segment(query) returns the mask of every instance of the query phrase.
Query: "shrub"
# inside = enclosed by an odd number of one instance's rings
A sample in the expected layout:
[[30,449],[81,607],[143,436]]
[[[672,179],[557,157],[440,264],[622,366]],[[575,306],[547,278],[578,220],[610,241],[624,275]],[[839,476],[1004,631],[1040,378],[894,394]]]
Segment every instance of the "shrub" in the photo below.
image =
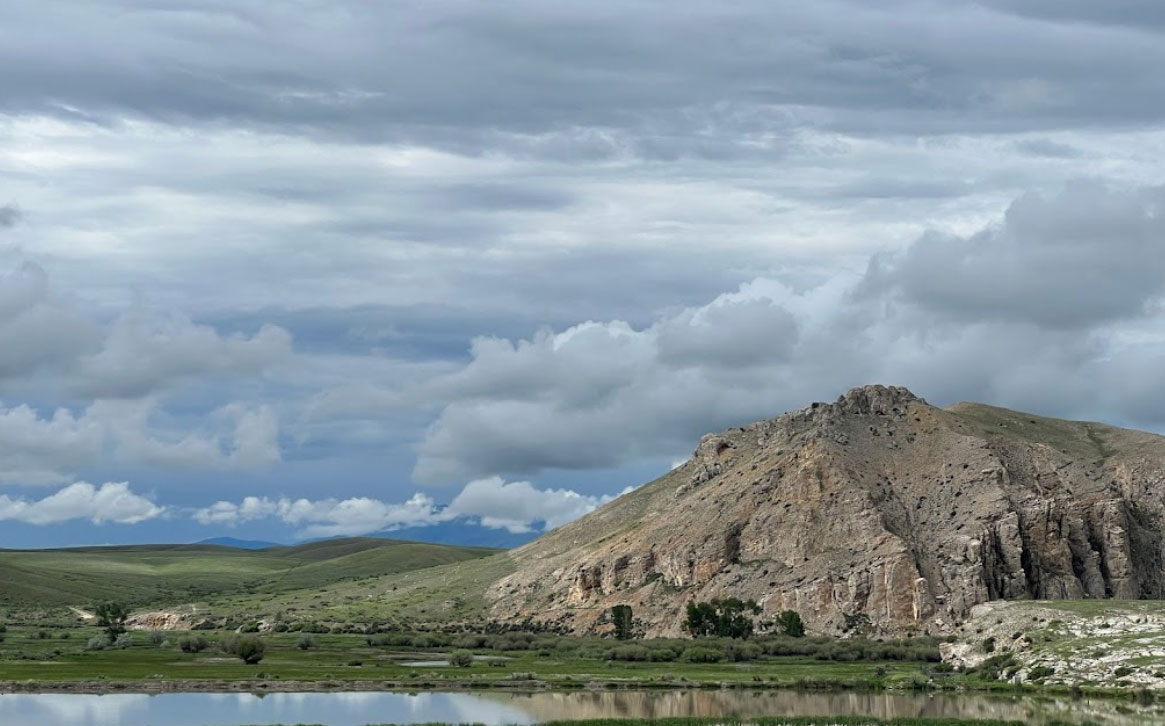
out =
[[309,634],[304,634],[298,639],[297,648],[303,651],[311,650],[316,647],[316,639]]
[[97,651],[102,650],[109,646],[111,642],[106,634],[102,634],[91,637],[86,645],[86,649],[92,651]]
[[113,647],[119,649],[128,649],[133,645],[131,635],[127,632],[119,635],[113,642]]
[[752,643],[736,643],[729,646],[727,649],[731,655],[731,659],[735,661],[751,661],[760,658],[763,653],[762,649],[759,645]]
[[451,665],[461,668],[468,668],[472,666],[474,661],[474,656],[472,652],[468,650],[460,650],[455,650],[450,654],[449,661]]
[[983,652],[990,654],[994,652],[996,648],[996,638],[992,636],[987,638],[983,640],[981,645]]
[[165,632],[156,630],[150,632],[148,637],[150,645],[158,646],[162,645],[166,640]]
[[183,638],[179,643],[179,647],[182,652],[189,653],[198,653],[207,649],[211,643],[203,636],[199,635],[197,636]]
[[650,653],[648,649],[642,646],[636,645],[623,645],[615,648],[610,651],[608,655],[608,659],[613,660],[640,662],[648,661],[650,658]]
[[683,654],[683,660],[694,663],[716,663],[724,660],[724,652],[718,649],[705,646],[693,646],[686,649]]
[[1028,673],[1028,680],[1035,681],[1054,675],[1056,671],[1054,667],[1040,665],[1030,669]]
[[988,681],[993,681],[1000,680],[1000,676],[1005,674],[1007,670],[1018,666],[1013,655],[1009,654],[999,654],[989,658],[979,665],[976,669],[980,679]]
[[262,661],[265,655],[266,646],[264,642],[259,638],[253,635],[244,635],[230,640],[230,653],[241,659],[246,665],[255,665]]

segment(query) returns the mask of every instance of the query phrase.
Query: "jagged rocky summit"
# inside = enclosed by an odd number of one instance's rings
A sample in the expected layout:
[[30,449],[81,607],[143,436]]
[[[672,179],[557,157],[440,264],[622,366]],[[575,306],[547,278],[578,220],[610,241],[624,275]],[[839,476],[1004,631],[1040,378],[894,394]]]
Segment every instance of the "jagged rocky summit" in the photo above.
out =
[[901,387],[870,386],[851,390],[832,404],[817,403],[781,417],[703,437],[690,461],[665,476],[512,553],[518,570],[489,588],[494,618],[530,618],[584,632],[602,631],[609,606],[629,603],[646,634],[679,635],[686,602],[728,596],[756,599],[769,620],[785,608],[799,611],[813,632],[946,633],[965,619],[976,604],[1002,599],[1165,598],[1165,437],[1093,423],[1056,420],[973,403],[938,409]]

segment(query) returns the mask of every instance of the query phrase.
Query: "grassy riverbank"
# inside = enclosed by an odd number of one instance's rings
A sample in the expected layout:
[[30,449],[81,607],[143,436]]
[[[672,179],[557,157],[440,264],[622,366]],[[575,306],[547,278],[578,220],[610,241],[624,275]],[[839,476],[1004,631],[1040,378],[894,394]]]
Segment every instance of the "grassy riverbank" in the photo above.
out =
[[[737,641],[715,639],[631,642],[522,633],[482,634],[405,633],[373,635],[285,632],[262,635],[267,651],[261,663],[248,666],[219,647],[234,633],[133,632],[128,647],[92,650],[87,642],[100,633],[92,627],[57,628],[9,626],[0,645],[0,692],[145,693],[182,692],[284,692],[474,690],[772,689],[929,691],[956,690],[1068,693],[1068,688],[1049,688],[1042,683],[1016,684],[987,680],[975,672],[956,672],[936,661],[938,641],[920,639],[885,643],[808,638]],[[462,668],[450,662],[455,651],[475,658]],[[692,662],[693,652],[703,658],[716,653],[724,655],[718,662]],[[203,641],[197,653],[183,647],[189,639]],[[1088,694],[1115,695],[1101,689],[1085,689]],[[1138,697],[1153,702],[1157,695],[1145,692]]]
[[[100,632],[93,628],[58,628],[10,627],[0,648],[0,681],[57,683],[110,682],[214,682],[252,681],[342,684],[349,682],[390,682],[405,687],[501,687],[526,686],[578,688],[595,683],[642,687],[684,687],[708,684],[747,687],[868,687],[912,684],[935,666],[924,659],[834,661],[808,655],[764,655],[757,644],[748,644],[748,653],[731,651],[745,646],[740,643],[710,641],[691,652],[692,641],[652,641],[652,648],[608,640],[510,634],[495,637],[416,634],[393,637],[338,634],[271,633],[262,636],[268,650],[262,663],[251,667],[217,649],[228,633],[132,633],[129,648],[89,650],[87,643]],[[464,646],[478,658],[468,668],[449,665],[450,652]],[[720,662],[693,662],[683,659],[685,653],[714,658],[718,647],[731,656]],[[205,648],[199,652],[183,652],[183,640],[205,639]],[[666,648],[670,661],[652,662],[646,659]],[[934,644],[919,644],[920,651],[929,653]]]

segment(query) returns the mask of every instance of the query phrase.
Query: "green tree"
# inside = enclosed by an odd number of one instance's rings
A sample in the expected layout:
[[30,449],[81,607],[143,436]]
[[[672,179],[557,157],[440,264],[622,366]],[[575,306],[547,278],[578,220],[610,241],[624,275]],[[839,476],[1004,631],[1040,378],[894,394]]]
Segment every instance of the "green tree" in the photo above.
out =
[[715,636],[737,638],[748,638],[753,634],[755,626],[751,615],[760,614],[761,608],[754,600],[744,601],[737,598],[723,598],[700,603],[688,602],[684,627],[693,637],[708,636]]
[[468,668],[472,666],[474,661],[474,656],[471,650],[453,650],[449,659],[450,664],[456,667],[463,668]]
[[633,634],[633,608],[628,605],[622,604],[614,606],[610,609],[611,616],[614,627],[615,637],[620,640],[628,640],[632,638]]
[[255,665],[262,661],[264,657],[266,648],[264,641],[253,635],[243,635],[232,640],[230,644],[230,652],[248,665]]
[[798,638],[805,636],[805,628],[801,617],[798,612],[791,610],[785,610],[779,614],[776,621],[778,626],[785,635]]
[[119,636],[126,632],[126,625],[130,612],[129,607],[123,603],[111,601],[98,604],[94,610],[98,626],[105,629],[108,639],[112,642],[116,641]]

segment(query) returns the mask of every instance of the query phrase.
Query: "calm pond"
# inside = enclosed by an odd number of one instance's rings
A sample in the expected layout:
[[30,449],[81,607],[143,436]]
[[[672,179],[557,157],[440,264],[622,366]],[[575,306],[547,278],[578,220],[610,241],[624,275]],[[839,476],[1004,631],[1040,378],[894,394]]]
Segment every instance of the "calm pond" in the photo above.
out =
[[62,694],[0,694],[0,725],[15,726],[235,726],[242,724],[325,724],[329,726],[363,726],[376,723],[469,722],[488,724],[528,724],[566,718],[700,716],[818,715],[871,715],[881,717],[949,717],[1012,719],[1039,725],[1054,721],[1138,726],[1165,721],[1163,707],[1137,707],[1127,701],[1088,699],[999,698],[985,695],[770,691],[698,691],[652,692],[621,691],[617,692],[457,693],[279,693],[262,696],[247,694],[82,695]]

